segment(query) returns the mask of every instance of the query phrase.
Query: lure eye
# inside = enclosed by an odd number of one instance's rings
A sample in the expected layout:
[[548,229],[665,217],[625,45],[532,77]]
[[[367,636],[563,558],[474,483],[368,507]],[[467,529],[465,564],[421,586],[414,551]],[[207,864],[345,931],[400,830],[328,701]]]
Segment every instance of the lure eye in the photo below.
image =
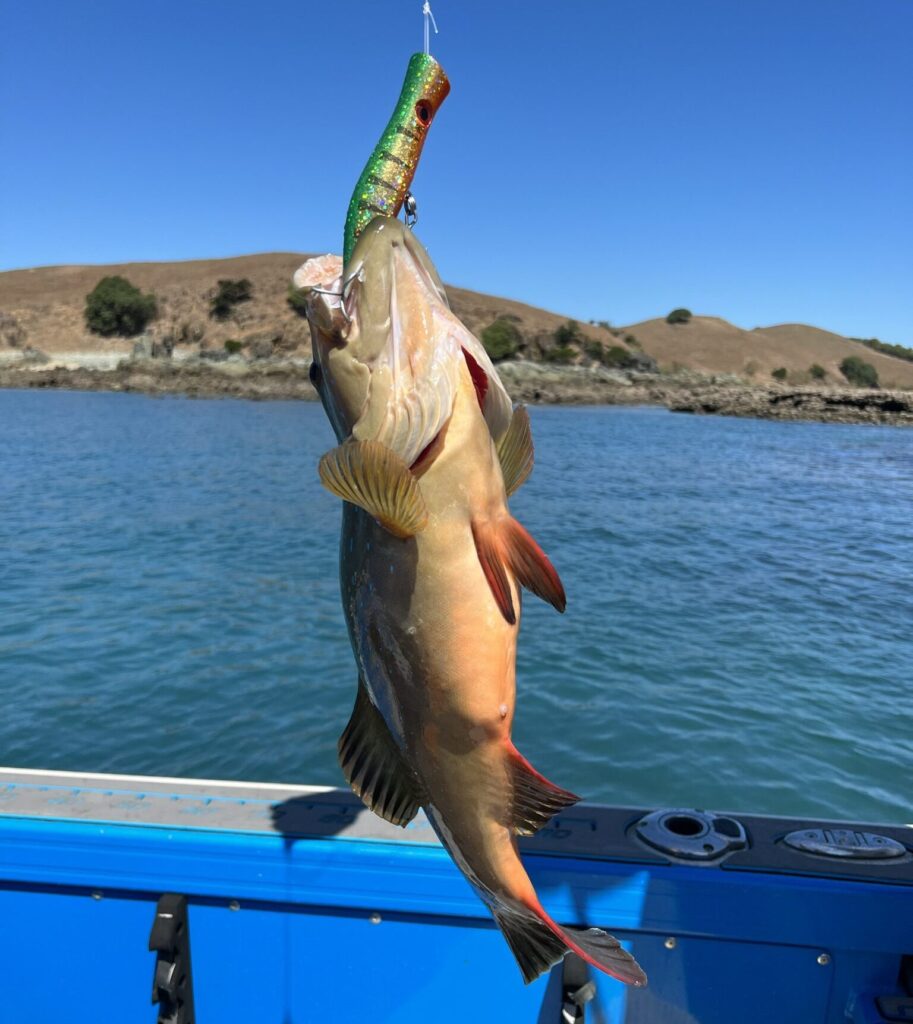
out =
[[426,126],[431,122],[432,112],[431,105],[425,100],[420,100],[416,103],[415,112],[417,117],[422,125]]

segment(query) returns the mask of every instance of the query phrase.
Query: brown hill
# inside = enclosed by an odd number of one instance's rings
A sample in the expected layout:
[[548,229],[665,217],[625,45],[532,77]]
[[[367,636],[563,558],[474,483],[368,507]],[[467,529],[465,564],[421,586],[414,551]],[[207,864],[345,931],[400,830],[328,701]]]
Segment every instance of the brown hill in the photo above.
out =
[[[307,324],[288,307],[287,296],[292,273],[307,256],[299,253],[270,253],[215,260],[87,266],[44,267],[0,273],[0,350],[30,346],[54,357],[90,353],[115,355],[132,351],[133,340],[100,338],[86,330],[82,319],[86,295],[104,275],[118,274],[157,296],[160,316],[149,328],[153,340],[171,337],[179,343],[199,344],[202,349],[221,350],[229,339],[244,341],[248,352],[306,354],[310,351]],[[801,382],[814,362],[825,368],[829,381],[844,384],[838,363],[853,353],[875,366],[884,387],[913,388],[913,364],[881,354],[838,335],[802,324],[743,330],[719,318],[696,316],[687,324],[669,325],[664,319],[648,320],[617,331],[581,324],[574,362],[591,362],[581,350],[587,341],[599,341],[604,348],[623,345],[623,338],[628,335],[665,370],[680,368],[711,374],[734,374],[767,382],[773,369],[786,367],[790,381]],[[455,311],[477,335],[499,317],[513,322],[521,335],[520,357],[538,360],[555,347],[555,332],[569,317],[510,300],[450,286],[447,290]],[[253,287],[253,300],[238,306],[230,319],[221,324],[208,317],[209,298],[221,278],[249,278]]]
[[878,353],[859,343],[819,328],[798,324],[788,324],[744,330],[720,318],[695,315],[689,323],[670,325],[663,319],[648,320],[627,328],[664,370],[684,368],[712,374],[732,374],[768,382],[772,371],[781,367],[788,371],[790,380],[807,381],[809,368],[815,363],[823,367],[832,382],[845,383],[838,364],[847,356],[856,355],[875,366],[882,386],[888,388],[913,388],[913,363]]
[[[26,335],[15,342],[20,349],[26,344],[50,355],[83,352],[130,352],[134,342],[124,339],[102,339],[86,330],[83,317],[86,296],[104,275],[122,275],[143,291],[156,294],[160,316],[149,328],[154,339],[173,334],[179,341],[202,337],[203,347],[221,348],[226,340],[271,335],[280,350],[309,352],[309,336],[306,323],[288,307],[287,296],[293,272],[308,256],[298,253],[271,253],[224,259],[161,263],[134,263],[98,266],[55,266],[0,272],[0,313],[14,317]],[[569,318],[524,304],[453,287],[447,290],[454,310],[476,334],[501,316],[515,323],[523,338],[520,354],[535,358],[554,343],[553,332]],[[237,306],[232,318],[221,324],[208,317],[209,298],[220,279],[250,279],[254,299]],[[582,324],[582,335],[609,344],[620,344],[607,330]]]

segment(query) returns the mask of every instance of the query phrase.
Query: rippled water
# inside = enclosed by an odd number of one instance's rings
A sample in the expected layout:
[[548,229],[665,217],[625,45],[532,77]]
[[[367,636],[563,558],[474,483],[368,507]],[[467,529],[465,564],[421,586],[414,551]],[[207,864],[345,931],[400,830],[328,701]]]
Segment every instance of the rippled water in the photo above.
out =
[[[538,468],[511,507],[557,563],[570,598],[566,616],[527,599],[520,645],[517,744],[542,772],[589,798],[624,804],[681,805],[891,821],[913,821],[913,430],[685,417],[653,409],[532,409]],[[316,482],[315,463],[332,438],[319,406],[306,404],[193,401],[103,394],[0,392],[0,763],[17,766],[339,784],[334,745],[352,704],[355,675],[339,606],[335,574],[339,506]]]

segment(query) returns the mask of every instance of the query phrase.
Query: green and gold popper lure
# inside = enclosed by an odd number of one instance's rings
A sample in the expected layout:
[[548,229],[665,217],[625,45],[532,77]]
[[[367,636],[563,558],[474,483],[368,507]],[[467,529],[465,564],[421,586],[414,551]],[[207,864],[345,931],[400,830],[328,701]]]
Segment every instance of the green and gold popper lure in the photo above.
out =
[[450,91],[450,83],[442,67],[428,52],[414,54],[410,59],[400,96],[390,121],[370,157],[357,183],[349,204],[344,235],[344,263],[348,264],[358,236],[376,216],[397,217],[407,196],[422,150],[426,135],[437,111]]

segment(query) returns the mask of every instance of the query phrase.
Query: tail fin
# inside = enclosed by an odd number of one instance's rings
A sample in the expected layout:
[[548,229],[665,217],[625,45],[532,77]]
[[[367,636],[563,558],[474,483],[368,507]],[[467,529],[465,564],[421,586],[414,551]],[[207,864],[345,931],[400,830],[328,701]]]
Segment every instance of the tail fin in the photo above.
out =
[[594,967],[622,982],[643,988],[647,982],[646,976],[633,957],[621,947],[618,940],[601,929],[561,928],[541,910],[516,910],[499,904],[491,907],[494,917],[517,961],[526,983],[530,982],[563,959],[567,952],[572,951]]

